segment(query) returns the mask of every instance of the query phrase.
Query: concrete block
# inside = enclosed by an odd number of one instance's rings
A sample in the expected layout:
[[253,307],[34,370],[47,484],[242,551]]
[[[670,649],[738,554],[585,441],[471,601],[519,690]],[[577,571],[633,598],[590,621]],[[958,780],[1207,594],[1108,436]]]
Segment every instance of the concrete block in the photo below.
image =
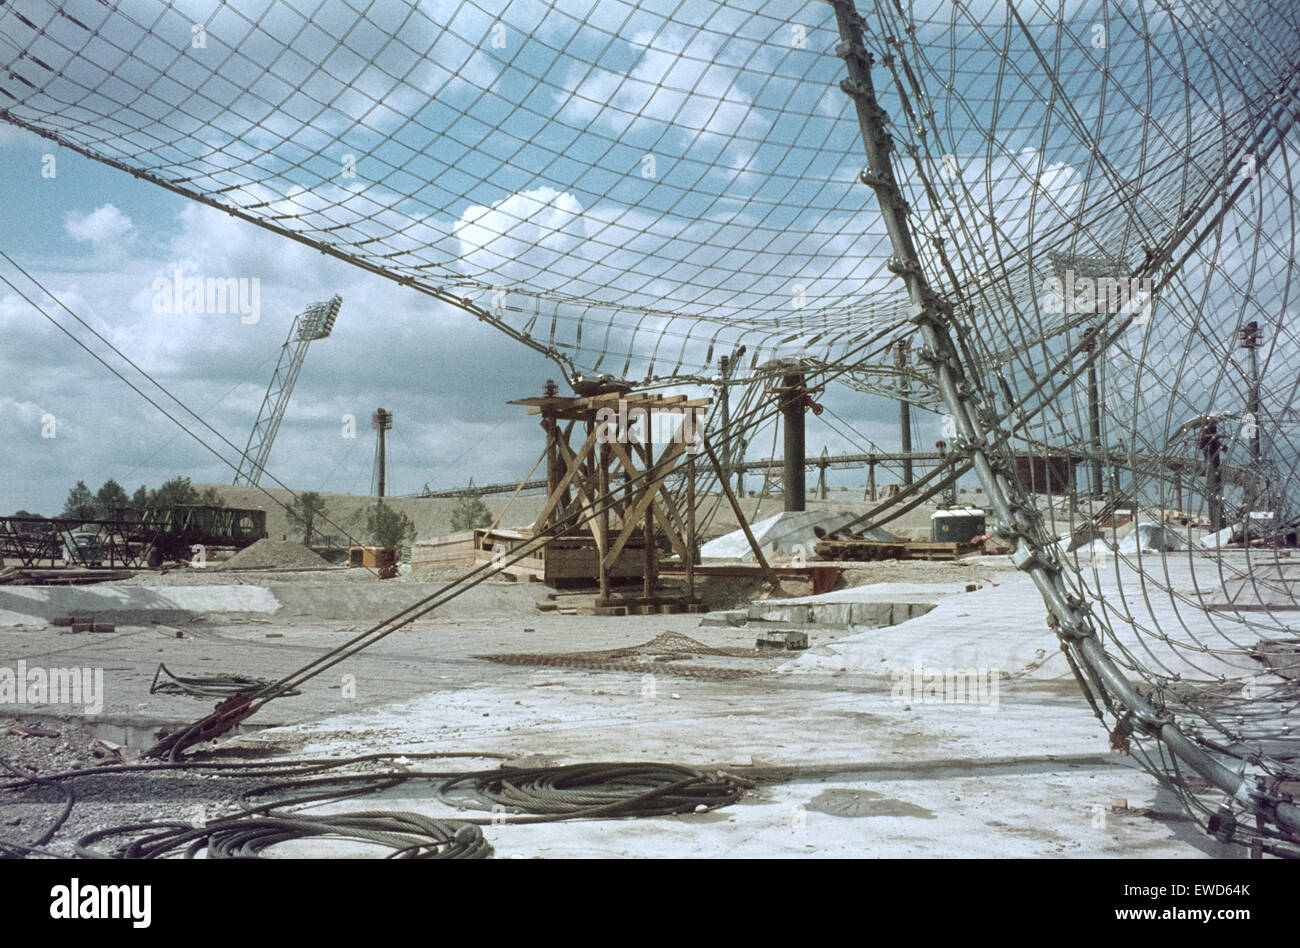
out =
[[740,610],[712,612],[700,620],[701,627],[739,627],[745,625],[747,613]]
[[888,602],[863,602],[851,604],[851,624],[873,628],[883,627],[893,624],[892,604]]
[[851,623],[853,603],[820,603],[811,606],[811,622],[829,628],[847,628]]
[[763,649],[801,650],[808,648],[808,637],[806,632],[791,630],[774,630],[760,634],[756,641],[756,648]]
[[804,623],[812,621],[811,607],[807,605],[795,604],[785,604],[779,601],[772,602],[753,602],[748,609],[747,614],[750,619],[770,621]]

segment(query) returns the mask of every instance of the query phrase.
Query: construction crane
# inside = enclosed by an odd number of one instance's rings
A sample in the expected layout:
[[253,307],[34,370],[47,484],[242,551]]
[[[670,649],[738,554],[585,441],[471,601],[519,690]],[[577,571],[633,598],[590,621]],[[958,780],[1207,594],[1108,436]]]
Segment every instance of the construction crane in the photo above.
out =
[[295,317],[288,334],[233,482],[235,486],[256,486],[259,482],[310,343],[328,336],[332,330],[342,302],[341,297],[336,295],[328,301],[313,303]]

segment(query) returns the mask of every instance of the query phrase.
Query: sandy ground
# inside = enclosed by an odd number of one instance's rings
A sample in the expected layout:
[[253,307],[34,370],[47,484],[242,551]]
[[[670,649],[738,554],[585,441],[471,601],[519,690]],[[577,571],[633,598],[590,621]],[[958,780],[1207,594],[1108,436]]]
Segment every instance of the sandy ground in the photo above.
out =
[[[762,664],[763,674],[732,681],[682,676],[673,667],[707,665],[707,657],[647,665],[643,672],[503,665],[473,657],[487,653],[580,651],[642,644],[669,630],[714,646],[753,647],[755,629],[717,624],[713,616],[671,615],[601,618],[537,613],[542,585],[494,580],[306,684],[303,695],[276,700],[215,749],[218,758],[337,757],[378,751],[473,751],[536,761],[658,760],[728,770],[757,783],[739,804],[715,812],[670,818],[488,827],[489,838],[502,856],[1155,856],[1169,858],[1242,855],[1202,835],[1134,759],[1111,753],[1106,734],[1077,692],[1044,622],[1042,604],[1003,560],[874,565],[862,569],[878,582],[871,595],[929,598],[937,607],[927,615],[884,629],[812,629],[809,652]],[[274,680],[422,595],[428,583],[376,581],[360,570],[238,576],[239,586],[213,586],[210,578],[172,573],[168,585],[122,586],[121,595],[180,596],[231,596],[238,590],[270,598],[264,612],[196,610],[170,622],[150,621],[149,604],[107,635],[72,635],[48,622],[67,590],[26,599],[12,586],[0,602],[1,663],[104,669],[104,707],[97,715],[64,706],[24,706],[12,718],[58,731],[59,738],[0,736],[0,758],[38,772],[94,763],[89,743],[101,738],[136,749],[210,711],[212,700],[148,693],[158,662],[183,675],[238,674]],[[63,853],[89,827],[132,821],[140,815],[216,814],[231,806],[239,788],[208,777],[142,784],[105,775],[91,780],[71,824],[49,846]],[[890,672],[915,664],[976,664],[1000,670],[995,709],[986,699],[958,704],[903,701],[892,691]],[[33,840],[63,801],[53,789],[0,799],[0,836]],[[422,785],[411,785],[365,804],[445,815],[449,811]],[[303,844],[282,854],[338,855],[339,849]]]

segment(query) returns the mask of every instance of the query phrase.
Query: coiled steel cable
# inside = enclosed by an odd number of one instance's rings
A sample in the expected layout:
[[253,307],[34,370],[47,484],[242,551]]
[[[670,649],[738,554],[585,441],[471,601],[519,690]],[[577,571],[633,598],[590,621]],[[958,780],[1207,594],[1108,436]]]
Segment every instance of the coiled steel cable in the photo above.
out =
[[285,842],[315,838],[325,838],[387,846],[391,848],[388,858],[472,859],[489,857],[493,852],[478,826],[462,821],[433,819],[413,812],[362,811],[314,816],[236,816],[213,820],[199,828],[182,822],[130,824],[96,831],[76,841],[76,853],[86,858],[104,858],[106,854],[90,849],[94,842],[144,831],[145,835],[124,844],[116,855],[130,859],[151,859],[179,855],[190,859],[205,851],[210,858],[259,858],[266,849]]

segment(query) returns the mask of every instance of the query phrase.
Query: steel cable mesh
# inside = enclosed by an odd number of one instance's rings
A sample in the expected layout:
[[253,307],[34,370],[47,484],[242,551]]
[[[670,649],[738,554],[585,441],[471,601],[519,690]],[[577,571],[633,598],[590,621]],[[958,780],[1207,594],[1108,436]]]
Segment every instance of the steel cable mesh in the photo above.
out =
[[[711,647],[680,633],[666,632],[643,644],[610,649],[552,653],[501,653],[477,655],[472,657],[502,664],[533,666],[548,666],[590,670],[616,671],[715,680],[729,680],[751,677],[772,672],[785,659],[780,654],[753,648],[733,647]],[[690,660],[697,656],[746,660],[723,665],[699,665]]]
[[[578,373],[608,373],[630,381],[706,379],[717,356],[746,346],[744,377],[784,355],[839,372],[864,391],[888,391],[889,342],[912,335],[887,233],[859,178],[864,164],[855,119],[843,93],[832,8],[819,3],[588,4],[511,3],[500,14],[480,5],[305,3],[28,2],[0,7],[0,117],[466,309]],[[1214,2],[945,3],[880,0],[859,3],[923,270],[954,307],[958,340],[987,416],[1021,453],[1072,455],[1083,487],[1073,501],[1039,506],[1076,593],[1090,602],[1116,659],[1206,747],[1283,795],[1296,789],[1295,583],[1289,550],[1275,541],[1297,522],[1296,132],[1300,12],[1287,1],[1236,7]],[[1067,278],[1122,280],[1134,292],[1116,304],[1057,292]],[[1198,809],[1218,807],[1158,745],[1147,758]],[[1230,549],[1202,543],[1210,527],[1247,523],[1264,544]],[[1111,527],[1090,482],[1097,470],[1109,507],[1130,510],[1137,529]]]
[[[1110,653],[1159,712],[1171,713],[1191,738],[1256,787],[1287,801],[1300,786],[1297,758],[1296,571],[1285,536],[1296,524],[1294,252],[1297,11],[1280,7],[1239,12],[1193,5],[1097,7],[1093,47],[1078,21],[1032,22],[1020,6],[966,24],[1000,50],[992,99],[975,104],[925,36],[927,25],[900,29],[900,5],[881,0],[867,16],[884,38],[880,56],[894,83],[882,83],[897,140],[902,186],[927,237],[925,269],[959,309],[957,329],[989,412],[1020,428],[1013,445],[1032,454],[1069,451],[1100,475],[1101,493],[1133,517],[1136,527],[1080,530],[1100,505],[1074,495],[1068,509],[1040,504],[1045,530],[1106,635]],[[1289,840],[1282,828],[1237,826],[1237,805],[1158,748],[1145,747],[1147,762],[1221,838]],[[1148,277],[1150,296],[1132,305],[1080,304],[1057,283],[1070,271],[1086,279]],[[1110,726],[1118,744],[1130,742],[1124,707],[1117,707]],[[1095,420],[1083,371],[1095,347]],[[1006,189],[1007,168],[1025,187]]]
[[[6,115],[175,188],[321,246],[402,282],[476,304],[578,367],[634,377],[670,376],[707,366],[715,349],[747,335],[753,363],[814,338],[828,356],[896,306],[862,297],[863,283],[885,285],[883,234],[849,187],[857,163],[835,139],[836,115],[821,101],[834,89],[836,64],[811,45],[782,42],[792,28],[783,11],[750,14],[725,6],[658,17],[612,3],[575,18],[562,6],[514,4],[501,20],[468,3],[450,16],[418,3],[394,18],[390,6],[284,3],[250,12],[240,5],[126,4],[111,8],[89,3],[8,5],[0,21],[9,75],[0,87]],[[203,23],[205,49],[191,48],[195,23]]]

